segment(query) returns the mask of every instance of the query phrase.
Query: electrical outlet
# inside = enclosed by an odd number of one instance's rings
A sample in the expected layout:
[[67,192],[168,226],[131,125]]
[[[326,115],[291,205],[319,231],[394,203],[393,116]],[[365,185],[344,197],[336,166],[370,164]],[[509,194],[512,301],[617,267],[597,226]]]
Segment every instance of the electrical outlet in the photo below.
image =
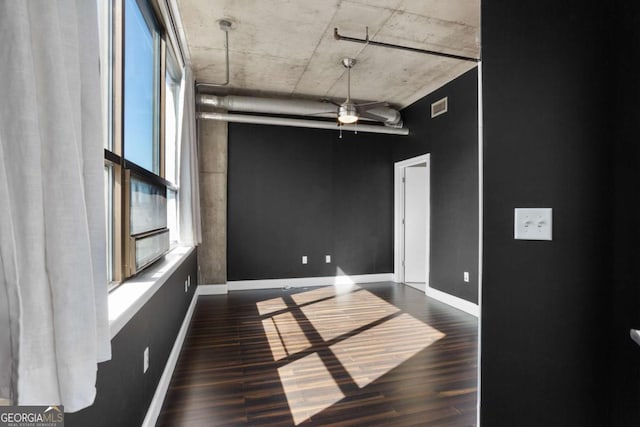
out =
[[469,282],[469,272],[464,272],[463,274],[464,282]]
[[149,367],[149,347],[146,347],[143,354],[143,373],[146,373]]
[[188,279],[185,279],[184,286],[184,288],[185,294],[188,290]]
[[325,263],[331,263],[331,255],[326,255],[325,258]]
[[187,279],[188,281],[188,288],[190,288],[191,284],[191,277],[189,274]]
[[308,257],[306,256],[302,256],[302,264],[307,264],[308,262]]

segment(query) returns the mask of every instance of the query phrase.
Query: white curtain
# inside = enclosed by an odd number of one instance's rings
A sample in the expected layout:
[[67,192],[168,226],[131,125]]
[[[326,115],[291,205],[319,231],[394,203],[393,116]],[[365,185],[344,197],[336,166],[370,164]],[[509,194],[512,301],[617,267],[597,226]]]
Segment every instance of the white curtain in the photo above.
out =
[[200,211],[199,176],[195,108],[195,88],[192,70],[187,65],[184,69],[180,95],[180,113],[179,134],[181,138],[180,154],[179,189],[179,226],[181,243],[188,245],[196,245],[202,242]]
[[93,404],[97,362],[110,359],[105,258],[104,172],[100,104],[99,54],[96,0],[29,1],[0,0],[0,178],[0,310],[3,306],[9,310],[0,315],[1,365],[3,371],[10,367],[9,374],[0,375],[0,392],[10,391],[13,402],[22,405],[63,404],[69,413]]

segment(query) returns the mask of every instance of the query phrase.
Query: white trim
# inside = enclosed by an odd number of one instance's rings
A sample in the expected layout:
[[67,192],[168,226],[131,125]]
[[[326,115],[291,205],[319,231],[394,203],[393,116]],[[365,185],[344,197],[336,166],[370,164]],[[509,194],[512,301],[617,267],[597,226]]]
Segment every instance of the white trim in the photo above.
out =
[[427,162],[430,160],[430,153],[427,153],[422,155],[401,161],[397,162],[394,164],[396,168],[403,168],[420,164]]
[[404,283],[404,270],[402,263],[404,256],[404,226],[401,221],[404,216],[404,189],[403,184],[404,168],[424,163],[426,164],[427,214],[426,212],[427,230],[426,237],[425,276],[428,285],[430,270],[430,168],[430,153],[394,163],[394,269],[393,280],[398,283]]
[[157,3],[160,13],[169,41],[168,45],[173,52],[179,65],[181,69],[184,68],[185,64],[178,50],[184,50],[179,39],[178,35],[172,26],[171,22],[173,18],[172,14],[171,5],[170,6],[166,0],[164,1],[157,1]]
[[198,295],[223,295],[228,293],[228,284],[207,284],[205,285],[199,285],[196,291]]
[[135,277],[128,280],[109,293],[108,300],[108,308],[111,339],[113,339],[117,334],[166,282],[182,263],[194,250],[194,246],[180,246],[175,248],[152,266],[146,269]]
[[475,304],[460,298],[441,291],[431,287],[427,286],[425,290],[426,295],[430,297],[474,316],[479,318],[479,306]]
[[[183,25],[183,21],[180,12],[180,10],[177,5],[177,0],[167,0],[166,4],[173,18],[176,29],[177,34],[175,34],[177,41],[181,48],[184,55],[184,63],[180,65],[184,67],[191,66],[191,61],[190,48],[187,42],[185,31]],[[182,61],[182,58],[177,60]]]
[[404,270],[402,266],[404,239],[403,227],[400,218],[402,218],[404,209],[404,195],[402,189],[402,180],[404,176],[404,169],[396,163],[394,170],[394,281],[398,283],[404,282]]
[[381,274],[348,275],[296,278],[270,279],[231,281],[227,283],[228,291],[269,289],[276,289],[288,287],[297,288],[304,287],[334,285],[354,284],[389,281],[393,281],[393,273],[383,273]]
[[477,378],[478,382],[477,387],[477,427],[480,427],[481,387],[481,369],[482,341],[481,337],[482,325],[482,302],[483,256],[483,107],[482,62],[479,62],[477,67],[478,73],[478,135],[478,152],[479,210],[479,230],[478,271],[478,333]]
[[142,427],[151,427],[155,426],[159,415],[176,365],[197,303],[198,297],[198,293],[194,292],[191,302],[183,321],[166,364],[164,370],[142,424]]

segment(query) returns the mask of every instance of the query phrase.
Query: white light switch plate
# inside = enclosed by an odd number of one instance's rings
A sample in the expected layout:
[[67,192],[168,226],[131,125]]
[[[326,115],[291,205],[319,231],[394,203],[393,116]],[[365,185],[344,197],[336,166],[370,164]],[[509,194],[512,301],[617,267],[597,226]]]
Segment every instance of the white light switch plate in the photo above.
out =
[[302,264],[307,264],[308,262],[308,257],[306,256],[302,256]]
[[521,240],[552,240],[552,208],[515,208],[514,223],[514,238]]

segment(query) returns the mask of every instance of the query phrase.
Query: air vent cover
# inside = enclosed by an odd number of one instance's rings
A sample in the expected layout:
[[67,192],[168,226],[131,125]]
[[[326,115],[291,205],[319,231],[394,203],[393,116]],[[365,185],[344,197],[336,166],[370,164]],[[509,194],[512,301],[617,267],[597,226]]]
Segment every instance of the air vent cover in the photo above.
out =
[[431,104],[431,118],[434,118],[447,112],[448,110],[448,97],[445,97]]

